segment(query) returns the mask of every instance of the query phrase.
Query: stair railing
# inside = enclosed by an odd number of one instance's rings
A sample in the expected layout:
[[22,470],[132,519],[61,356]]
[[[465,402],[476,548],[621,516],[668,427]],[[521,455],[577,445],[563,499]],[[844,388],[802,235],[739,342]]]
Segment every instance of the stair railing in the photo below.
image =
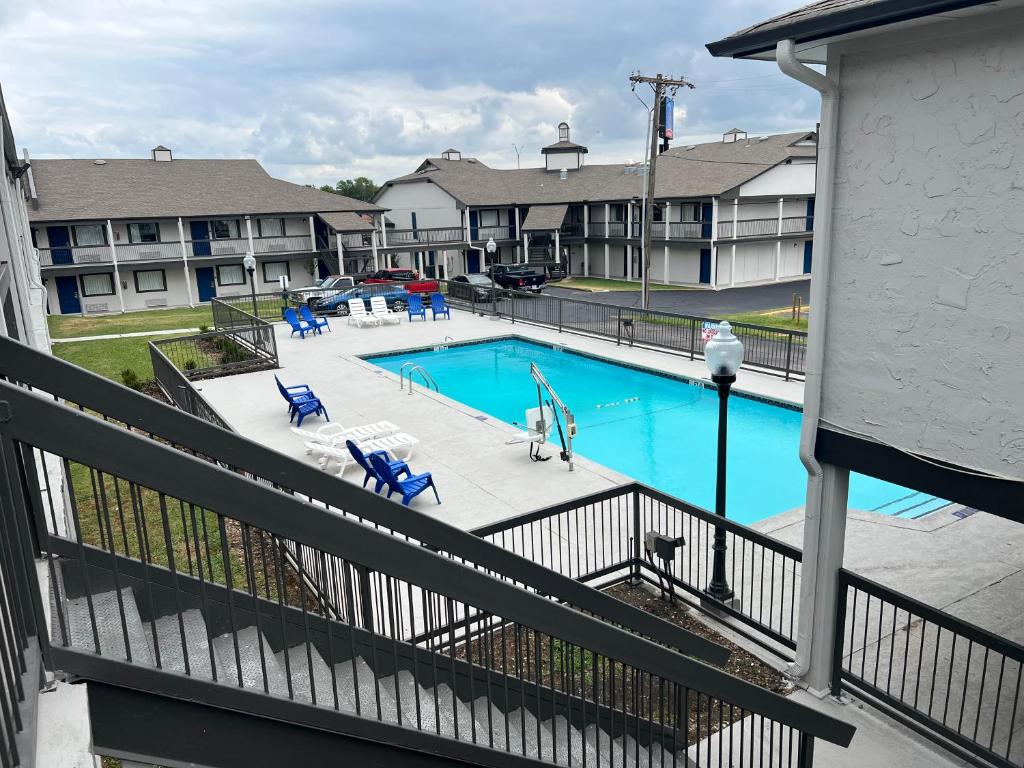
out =
[[[562,743],[572,764],[573,734],[593,729],[636,750],[657,750],[709,767],[738,744],[755,745],[762,764],[810,766],[816,737],[847,746],[855,729],[832,717],[420,546],[246,477],[230,469],[7,382],[0,382],[0,446],[8,459],[0,502],[37,523],[67,518],[66,531],[50,530],[42,551],[61,558],[51,662],[59,669],[84,678],[369,738],[385,738],[445,755],[451,742],[439,719],[423,715],[445,695],[471,706],[471,741],[479,747],[512,749],[509,729],[524,728],[516,753],[546,763],[540,723],[551,723],[551,755],[559,755],[559,717],[567,724]],[[305,570],[330,574],[349,609],[341,622],[329,620],[303,590]],[[202,673],[185,628],[185,614],[195,609],[206,619],[210,678]],[[394,715],[382,709],[381,679],[402,669],[412,676],[412,701],[404,709],[396,686]],[[271,548],[269,563],[262,540],[265,535],[292,543],[301,570],[293,584]],[[313,650],[329,663],[331,683],[316,694]],[[129,627],[138,624],[134,612],[151,621],[152,655]],[[173,617],[181,633],[163,642],[155,627],[157,617]],[[40,468],[58,466],[66,487],[58,492],[39,476]],[[184,657],[184,669],[171,676],[162,671],[177,653]],[[350,663],[355,679],[339,685],[339,659]],[[527,737],[524,710],[536,717],[537,742]],[[73,627],[68,599],[88,603]],[[303,665],[310,684],[307,701],[296,688]],[[271,655],[283,657],[283,682],[272,673]],[[192,548],[171,536],[179,519]],[[244,441],[228,433],[227,456]],[[320,707],[284,707],[284,699]],[[367,496],[365,508],[388,502]],[[471,752],[485,765],[490,752]],[[358,682],[360,664],[372,672]],[[100,544],[85,541],[98,531]],[[358,580],[370,587],[359,595]]]

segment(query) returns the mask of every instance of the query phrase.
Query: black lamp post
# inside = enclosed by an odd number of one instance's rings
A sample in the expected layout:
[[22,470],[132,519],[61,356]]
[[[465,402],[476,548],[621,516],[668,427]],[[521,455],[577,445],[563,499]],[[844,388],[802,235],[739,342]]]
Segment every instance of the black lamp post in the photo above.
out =
[[[718,389],[719,404],[715,514],[724,519],[726,515],[727,444],[728,397],[737,372],[742,362],[744,350],[742,344],[731,331],[731,325],[724,321],[719,325],[716,335],[705,344],[705,360],[713,381]],[[705,592],[710,597],[723,603],[735,596],[726,579],[726,534],[724,526],[716,525],[714,534],[712,578]]]
[[248,252],[243,260],[243,265],[248,273],[251,293],[252,307],[252,313],[254,317],[258,317],[255,286],[254,279],[254,274],[256,266],[256,261],[252,252]]

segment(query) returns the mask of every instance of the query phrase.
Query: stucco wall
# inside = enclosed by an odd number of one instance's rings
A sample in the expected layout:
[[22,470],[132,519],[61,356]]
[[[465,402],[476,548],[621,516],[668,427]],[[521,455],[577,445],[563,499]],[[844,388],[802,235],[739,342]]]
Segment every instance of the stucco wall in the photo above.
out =
[[982,27],[962,21],[934,24],[911,40],[877,39],[875,49],[845,50],[839,63],[841,89],[829,311],[822,411],[825,421],[893,445],[962,465],[1024,477],[1024,172],[1024,30],[1019,14],[997,21],[991,13]]
[[456,200],[435,184],[424,181],[413,183],[393,185],[383,192],[377,202],[380,206],[390,209],[385,215],[400,229],[412,228],[411,212],[417,213],[417,228],[452,227],[462,227],[461,211],[456,207]]

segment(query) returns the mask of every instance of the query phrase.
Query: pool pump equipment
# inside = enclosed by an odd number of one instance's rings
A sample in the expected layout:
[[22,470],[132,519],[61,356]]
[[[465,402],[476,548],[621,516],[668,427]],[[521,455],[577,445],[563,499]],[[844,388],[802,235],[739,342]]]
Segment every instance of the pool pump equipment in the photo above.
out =
[[674,566],[677,549],[685,545],[685,539],[681,536],[674,538],[668,537],[656,531],[646,531],[644,539],[644,544],[646,558],[657,575],[662,598],[674,604]]

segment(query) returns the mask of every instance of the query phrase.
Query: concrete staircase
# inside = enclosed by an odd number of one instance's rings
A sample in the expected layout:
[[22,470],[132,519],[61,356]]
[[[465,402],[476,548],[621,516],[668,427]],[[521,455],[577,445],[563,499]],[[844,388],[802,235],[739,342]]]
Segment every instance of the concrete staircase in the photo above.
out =
[[[202,610],[189,609],[144,623],[132,589],[101,592],[91,597],[95,626],[90,617],[89,602],[85,597],[65,598],[57,584],[57,594],[51,589],[52,632],[56,640],[62,640],[55,602],[60,601],[71,647],[94,653],[97,634],[101,655],[124,661],[130,656],[132,663],[156,666],[158,649],[161,668],[180,673],[188,672],[194,677],[213,681],[215,668],[219,682],[230,685],[242,687],[300,701],[345,712],[503,750],[563,766],[673,766],[673,755],[658,745],[644,746],[628,735],[615,738],[593,725],[581,730],[561,715],[540,720],[528,708],[518,707],[506,715],[484,696],[466,702],[446,683],[424,688],[408,670],[378,676],[363,655],[335,663],[333,671],[314,645],[303,643],[275,651],[256,626],[246,626],[233,633],[211,636]],[[680,753],[675,764],[688,765],[684,754]]]

